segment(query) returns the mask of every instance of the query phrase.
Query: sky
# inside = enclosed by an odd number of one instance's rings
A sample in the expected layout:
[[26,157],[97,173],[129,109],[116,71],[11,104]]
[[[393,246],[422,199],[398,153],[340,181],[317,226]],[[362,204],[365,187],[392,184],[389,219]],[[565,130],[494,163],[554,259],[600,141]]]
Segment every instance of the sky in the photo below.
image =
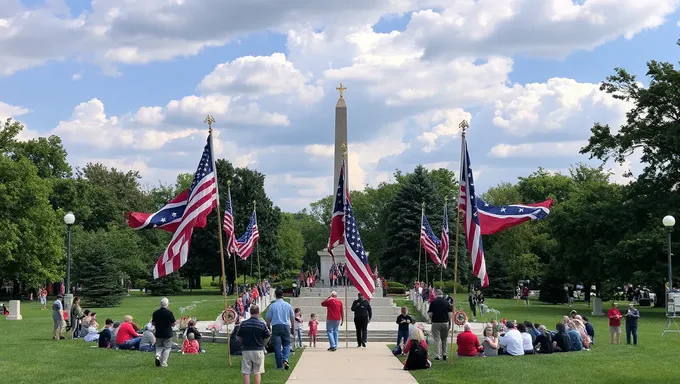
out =
[[[21,140],[56,134],[62,138],[70,163],[78,167],[96,161],[120,170],[139,170],[144,188],[174,183],[177,173],[195,171],[208,130],[203,121],[210,113],[214,118],[216,156],[266,174],[266,191],[274,203],[286,211],[297,211],[333,192],[334,109],[340,81],[347,89],[349,170],[351,190],[391,180],[396,169],[408,172],[420,163],[431,169],[445,167],[457,172],[460,164],[460,121],[469,121],[468,144],[479,193],[501,182],[514,182],[540,168],[565,173],[575,163],[601,164],[577,152],[587,141],[594,121],[619,128],[632,105],[599,92],[599,84],[619,66],[628,69],[645,85],[646,60],[678,61],[679,0],[353,0],[330,2],[314,0],[143,0],[0,0],[0,120],[11,116],[26,125]],[[639,155],[633,154],[625,164],[606,164],[615,182],[626,183],[625,171],[640,172]]]

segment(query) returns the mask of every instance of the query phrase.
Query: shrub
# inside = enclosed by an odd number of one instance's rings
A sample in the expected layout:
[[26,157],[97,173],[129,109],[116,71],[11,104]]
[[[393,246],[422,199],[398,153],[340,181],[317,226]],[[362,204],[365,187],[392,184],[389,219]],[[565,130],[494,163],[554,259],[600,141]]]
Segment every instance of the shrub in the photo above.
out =
[[[452,281],[443,281],[443,284],[438,281],[437,281],[433,284],[436,289],[442,289],[443,292],[447,294],[453,294],[453,290],[454,282]],[[458,283],[456,291],[456,293],[468,293],[468,288],[459,283]]]

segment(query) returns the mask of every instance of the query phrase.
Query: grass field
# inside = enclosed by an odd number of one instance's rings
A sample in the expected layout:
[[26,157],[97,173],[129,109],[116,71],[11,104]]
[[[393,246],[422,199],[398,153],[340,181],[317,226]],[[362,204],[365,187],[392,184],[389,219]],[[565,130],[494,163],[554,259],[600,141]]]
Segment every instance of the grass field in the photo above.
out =
[[[154,367],[153,354],[134,351],[106,350],[90,347],[94,344],[69,339],[57,341],[51,339],[52,323],[50,310],[41,311],[37,302],[22,302],[22,321],[10,321],[0,318],[0,370],[2,382],[39,384],[46,383],[89,383],[241,383],[240,360],[237,356],[232,357],[232,367],[228,365],[227,345],[204,342],[207,354],[191,355],[171,354],[167,370]],[[149,321],[151,314],[159,305],[159,297],[144,297],[136,294],[126,298],[119,308],[96,309],[98,322],[102,325],[107,317],[118,320],[127,314],[132,315],[141,325]],[[222,296],[202,294],[193,296],[185,295],[170,298],[170,308],[178,318],[180,307],[196,304],[198,319],[215,319],[224,306]],[[266,371],[262,382],[271,383],[285,383],[301,352],[292,358],[290,371],[275,370],[274,355],[268,355],[266,361]]]
[[[573,308],[589,318],[595,329],[595,346],[589,351],[515,357],[477,358],[454,359],[453,363],[434,360],[432,369],[412,372],[418,382],[430,384],[458,382],[469,384],[478,383],[580,383],[680,383],[677,352],[680,345],[680,334],[674,333],[661,337],[666,318],[663,309],[639,307],[641,314],[638,331],[639,345],[634,347],[625,344],[625,326],[620,345],[610,345],[607,318],[590,316],[592,310],[579,302]],[[550,329],[554,329],[557,322],[571,310],[565,305],[560,306],[544,305],[534,302],[527,308],[513,300],[486,300],[487,305],[500,311],[501,317],[544,324]],[[459,303],[464,304],[470,318],[466,295],[457,297]],[[622,302],[619,309],[624,309],[627,304]],[[609,303],[605,303],[605,311],[610,308]]]

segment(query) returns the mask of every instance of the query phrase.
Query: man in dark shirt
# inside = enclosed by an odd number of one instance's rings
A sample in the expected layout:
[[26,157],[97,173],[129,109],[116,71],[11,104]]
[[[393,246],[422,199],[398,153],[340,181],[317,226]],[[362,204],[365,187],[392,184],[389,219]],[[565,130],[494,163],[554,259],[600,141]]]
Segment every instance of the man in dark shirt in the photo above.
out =
[[436,290],[436,299],[429,304],[428,315],[430,317],[432,325],[431,329],[434,341],[435,359],[439,360],[440,358],[447,359],[447,347],[448,333],[450,325],[450,314],[453,310],[453,309],[449,302],[443,298],[443,294],[441,290]]
[[172,329],[176,322],[174,315],[168,308],[169,304],[169,300],[165,297],[161,299],[161,307],[152,314],[152,324],[155,328],[156,344],[155,365],[158,367],[167,367],[168,358],[173,345],[172,340]]
[[398,334],[397,345],[402,347],[402,351],[409,337],[409,327],[411,324],[415,324],[415,320],[408,314],[408,307],[401,307],[401,314],[397,318],[396,322],[398,325]]
[[105,328],[100,332],[98,340],[98,348],[111,348],[111,343],[113,332],[112,334],[113,320],[108,317],[105,321]]
[[539,333],[534,343],[535,350],[539,353],[544,354],[552,354],[554,351],[554,347],[552,338],[552,334],[547,329],[544,325],[540,325],[538,329]]
[[255,379],[255,384],[261,384],[261,376],[265,371],[265,358],[264,349],[268,342],[271,335],[265,323],[260,317],[259,307],[253,304],[250,308],[251,317],[241,323],[236,336],[242,345],[242,362],[241,367],[244,380],[245,383],[250,383],[250,376],[253,375]]
[[358,293],[358,299],[353,302],[351,309],[354,313],[354,321],[356,330],[357,342],[357,347],[361,347],[366,348],[367,334],[367,327],[372,317],[372,309],[370,303],[365,299],[361,293]]

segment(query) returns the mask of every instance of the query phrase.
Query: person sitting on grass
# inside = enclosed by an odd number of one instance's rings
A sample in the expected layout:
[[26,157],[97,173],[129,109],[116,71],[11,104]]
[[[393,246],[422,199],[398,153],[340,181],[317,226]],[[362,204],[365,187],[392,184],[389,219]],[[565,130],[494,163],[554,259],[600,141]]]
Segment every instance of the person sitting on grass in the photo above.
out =
[[88,332],[86,336],[82,339],[86,342],[97,342],[99,338],[99,332],[97,329],[97,325],[96,321],[92,321],[89,326],[87,330]]
[[586,333],[588,336],[591,345],[594,344],[594,337],[595,333],[592,324],[591,324],[586,316],[583,316],[582,320],[583,320],[585,327]]
[[144,352],[155,352],[156,337],[155,337],[153,325],[149,323],[145,326],[145,330],[142,336],[139,347],[139,351]]
[[524,323],[523,323],[526,329],[526,332],[530,335],[532,339],[532,343],[536,342],[536,338],[539,334],[539,332],[535,329],[533,324],[529,321],[524,321]]
[[3,302],[0,306],[0,313],[1,311],[2,315],[7,316],[9,315],[9,312],[6,307],[4,303]]
[[139,349],[139,345],[142,338],[135,330],[132,323],[133,319],[129,314],[124,317],[124,322],[120,326],[116,336],[116,342],[119,349],[124,350],[128,350]]
[[182,353],[185,354],[198,354],[200,349],[199,344],[197,340],[195,340],[195,336],[194,333],[189,333],[188,332],[187,337],[184,341],[182,348]]
[[569,321],[567,325],[568,330],[567,333],[569,340],[569,351],[581,351],[583,348],[583,342],[581,334],[578,330],[576,325],[573,321]]
[[199,345],[199,349],[202,353],[204,351],[201,344],[201,340],[202,336],[201,334],[196,327],[196,321],[191,319],[188,323],[188,325],[187,329],[185,333],[185,337],[189,337],[188,336],[189,333],[193,333],[196,341],[197,341]]
[[112,335],[110,348],[114,349],[118,349],[118,346],[116,341],[117,339],[117,335],[118,331],[120,328],[120,322],[114,322],[112,327],[111,330]]
[[89,326],[92,319],[91,311],[89,309],[85,309],[82,314],[83,316],[80,321],[79,334],[77,335],[80,339],[81,338],[85,337],[88,333]]
[[112,319],[108,318],[105,321],[105,328],[99,333],[98,344],[98,348],[111,348],[111,341],[113,338],[113,325],[114,323]]
[[499,350],[499,354],[509,355],[516,356],[520,356],[524,355],[523,338],[521,334],[517,329],[514,321],[506,321],[507,332],[499,337],[499,344],[504,349]]
[[585,329],[585,324],[584,324],[580,315],[576,315],[576,317],[572,320],[576,326],[576,328],[580,335],[582,340],[583,349],[589,349],[590,345],[590,341]]
[[526,327],[524,323],[517,324],[517,329],[520,333],[522,338],[522,345],[525,355],[534,354],[533,344],[533,340],[531,336],[527,331]]
[[428,347],[423,332],[418,328],[414,328],[409,339],[404,347],[403,352],[407,354],[407,357],[404,363],[404,370],[414,370],[427,369],[431,367],[431,362],[428,355]]
[[557,323],[556,328],[557,332],[553,335],[553,346],[554,352],[569,352],[570,348],[569,347],[569,337],[567,333],[566,327],[564,323]]
[[482,343],[483,351],[483,356],[488,357],[498,356],[499,343],[498,342],[498,334],[496,330],[492,325],[485,328],[483,333],[484,339]]
[[534,348],[537,353],[546,354],[552,354],[554,351],[554,346],[553,342],[552,333],[548,331],[544,325],[539,325],[538,330],[539,334],[536,338],[534,345]]
[[471,331],[471,326],[467,321],[463,326],[464,330],[462,333],[458,334],[456,342],[458,346],[457,354],[461,357],[475,357],[479,355],[485,348],[480,345],[478,337]]

